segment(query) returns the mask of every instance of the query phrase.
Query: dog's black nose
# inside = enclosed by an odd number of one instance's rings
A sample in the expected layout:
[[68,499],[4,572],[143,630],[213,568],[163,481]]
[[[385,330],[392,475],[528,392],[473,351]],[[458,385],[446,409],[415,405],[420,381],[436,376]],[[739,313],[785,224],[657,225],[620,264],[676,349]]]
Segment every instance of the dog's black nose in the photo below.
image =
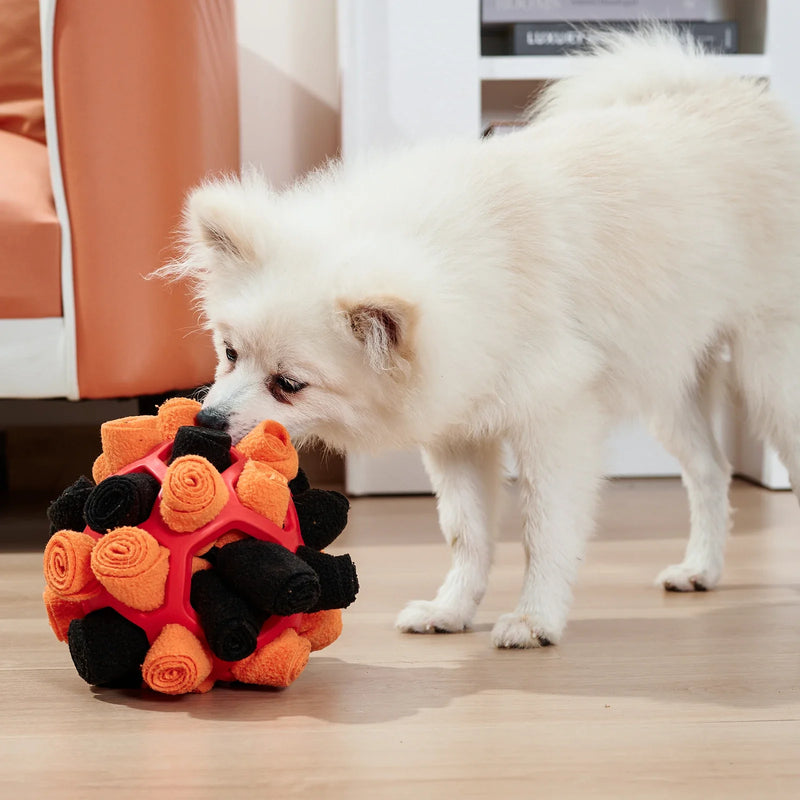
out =
[[203,408],[196,414],[195,421],[197,425],[207,428],[220,431],[226,431],[229,423],[227,414],[213,407],[211,408]]

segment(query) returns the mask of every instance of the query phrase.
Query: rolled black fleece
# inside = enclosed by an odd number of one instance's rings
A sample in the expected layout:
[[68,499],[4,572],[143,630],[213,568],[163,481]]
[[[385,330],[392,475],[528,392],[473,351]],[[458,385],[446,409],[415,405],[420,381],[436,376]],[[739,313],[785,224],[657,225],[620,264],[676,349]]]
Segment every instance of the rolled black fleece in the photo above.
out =
[[197,613],[212,652],[220,659],[228,661],[236,661],[245,658],[253,653],[257,646],[257,638],[267,615],[256,610],[224,582],[215,571],[211,569],[198,571],[192,577],[190,597],[191,604]]
[[317,550],[322,550],[333,542],[346,527],[350,505],[346,497],[338,492],[315,489],[309,489],[293,498],[303,540],[306,545]]
[[86,522],[92,530],[103,533],[122,526],[137,525],[147,519],[151,513],[160,488],[158,480],[148,473],[141,472],[122,475],[113,475],[100,482],[92,491],[87,500],[84,511]]
[[59,530],[73,530],[82,531],[86,524],[84,516],[84,506],[89,495],[95,487],[93,482],[85,476],[81,476],[75,483],[65,489],[58,498],[51,503],[47,510],[47,516],[50,522],[50,535]]
[[353,602],[359,590],[359,585],[355,565],[348,554],[337,556],[321,553],[307,546],[302,546],[297,549],[297,556],[311,566],[318,576],[321,588],[320,596],[316,605],[307,611],[312,612],[340,608],[345,608]]
[[218,550],[213,563],[224,580],[257,608],[269,615],[274,614],[285,616],[309,610],[317,604],[321,590],[317,575],[313,569],[282,545],[255,539],[246,539],[225,545]]
[[89,684],[119,688],[138,688],[142,683],[141,667],[149,648],[149,642],[144,631],[111,608],[107,607],[89,613],[84,618],[72,620],[68,630],[68,641],[70,653],[78,674]]
[[178,429],[174,442],[170,462],[181,456],[190,455],[198,455],[203,457],[207,460],[222,474],[231,464],[230,450],[232,443],[231,435],[223,431],[193,426],[183,426]]
[[294,497],[306,491],[310,488],[310,484],[306,475],[302,468],[299,468],[296,477],[289,482],[290,491],[293,497]]

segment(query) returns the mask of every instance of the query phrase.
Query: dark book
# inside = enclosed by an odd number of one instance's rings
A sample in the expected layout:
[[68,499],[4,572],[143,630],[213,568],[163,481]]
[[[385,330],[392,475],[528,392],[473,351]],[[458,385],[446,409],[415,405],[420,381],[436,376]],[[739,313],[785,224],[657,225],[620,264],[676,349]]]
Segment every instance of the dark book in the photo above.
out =
[[[630,22],[610,22],[597,25],[574,24],[561,22],[545,23],[520,23],[513,26],[510,31],[509,45],[511,55],[559,55],[587,49],[602,32],[611,30],[634,31],[641,24],[630,20]],[[681,33],[687,34],[702,46],[707,53],[733,54],[738,52],[738,24],[729,20],[728,22],[672,22],[670,27]]]
[[559,21],[584,22],[602,22],[640,20],[703,21],[721,21],[731,18],[733,4],[730,0],[481,0],[481,18],[483,24],[502,24],[522,22],[546,22]]

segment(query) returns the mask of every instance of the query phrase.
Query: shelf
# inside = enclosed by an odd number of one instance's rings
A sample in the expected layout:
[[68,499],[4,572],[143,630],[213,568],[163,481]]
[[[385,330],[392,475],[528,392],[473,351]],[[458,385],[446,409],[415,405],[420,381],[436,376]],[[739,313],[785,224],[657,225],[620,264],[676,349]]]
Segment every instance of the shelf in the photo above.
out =
[[[484,80],[521,80],[536,81],[556,79],[568,77],[577,71],[579,60],[561,56],[484,56],[479,59],[479,79]],[[769,73],[769,61],[766,55],[745,55],[708,56],[711,60],[721,64],[738,74],[753,77],[767,77]]]

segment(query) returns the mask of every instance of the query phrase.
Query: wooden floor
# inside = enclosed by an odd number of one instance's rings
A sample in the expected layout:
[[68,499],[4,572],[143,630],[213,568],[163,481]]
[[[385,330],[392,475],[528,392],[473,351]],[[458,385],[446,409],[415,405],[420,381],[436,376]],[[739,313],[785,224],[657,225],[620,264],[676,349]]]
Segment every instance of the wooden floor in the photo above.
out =
[[[350,525],[334,550],[349,551],[358,564],[362,587],[358,601],[345,614],[345,631],[338,642],[315,655],[298,681],[285,692],[219,685],[210,694],[169,698],[142,692],[91,689],[77,677],[66,649],[49,631],[41,604],[40,552],[11,547],[0,555],[0,719],[0,796],[19,798],[233,798],[237,797],[376,798],[798,798],[800,792],[800,511],[793,496],[736,483],[732,495],[737,511],[724,582],[718,591],[688,595],[666,594],[650,585],[658,570],[681,556],[687,522],[686,504],[678,481],[625,481],[608,485],[599,532],[582,569],[566,641],[542,651],[495,651],[490,647],[490,628],[497,615],[512,609],[521,579],[521,553],[512,491],[489,591],[470,634],[407,636],[393,630],[394,615],[407,600],[432,596],[448,559],[436,531],[434,505],[430,498],[355,500]],[[0,516],[1,525],[24,523]]]

